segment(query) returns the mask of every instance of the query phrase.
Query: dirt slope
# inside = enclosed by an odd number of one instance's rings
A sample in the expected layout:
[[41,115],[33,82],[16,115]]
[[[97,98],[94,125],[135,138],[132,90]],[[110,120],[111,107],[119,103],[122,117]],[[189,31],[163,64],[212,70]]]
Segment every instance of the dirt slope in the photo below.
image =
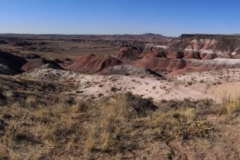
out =
[[92,54],[89,55],[81,56],[78,60],[68,67],[67,69],[74,71],[76,71],[84,73],[89,73],[91,74],[96,73],[105,69],[109,67],[122,64],[122,61],[113,57],[108,56],[108,57],[101,58],[96,56]]

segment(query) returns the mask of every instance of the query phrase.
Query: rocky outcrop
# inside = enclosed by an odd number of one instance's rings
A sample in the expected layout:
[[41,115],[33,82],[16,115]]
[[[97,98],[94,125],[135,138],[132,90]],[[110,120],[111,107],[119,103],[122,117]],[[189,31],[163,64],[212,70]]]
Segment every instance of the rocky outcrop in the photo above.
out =
[[135,47],[130,45],[122,47],[119,51],[114,54],[114,56],[128,63],[138,67],[148,68],[157,72],[160,73],[163,71],[171,75],[179,74],[187,72],[199,71],[212,70],[218,69],[226,67],[239,67],[239,61],[234,59],[240,58],[240,36],[208,35],[185,35],[171,41],[170,43],[165,45],[147,44],[144,46],[139,47],[139,46]]
[[203,54],[216,54],[218,58],[219,57],[224,58],[239,58],[240,52],[240,36],[216,35],[183,35],[179,38],[175,39],[170,43],[168,45],[169,48],[177,50],[188,51],[197,51]]
[[21,67],[27,62],[26,60],[20,57],[19,57],[7,52],[0,51],[0,74],[4,74],[11,75],[15,74],[22,73]]
[[28,71],[32,70],[36,68],[42,67],[43,65],[53,68],[57,69],[61,69],[61,68],[55,61],[44,59],[46,58],[39,58],[37,59],[32,59],[28,61],[25,65],[23,65],[21,69],[24,71]]
[[189,72],[201,71],[216,70],[223,68],[229,68],[240,67],[240,60],[238,59],[219,59],[209,60],[189,59],[176,59],[164,58],[151,57],[147,58],[144,58],[140,60],[133,62],[132,65],[134,65],[138,67],[143,67],[148,68],[158,73],[162,74],[163,71],[167,73],[169,74],[167,75],[175,75],[184,73]]
[[135,60],[141,58],[141,54],[143,51],[143,47],[140,47],[133,46],[129,47],[124,47],[120,48],[120,50],[116,52],[113,56],[119,59],[128,60]]

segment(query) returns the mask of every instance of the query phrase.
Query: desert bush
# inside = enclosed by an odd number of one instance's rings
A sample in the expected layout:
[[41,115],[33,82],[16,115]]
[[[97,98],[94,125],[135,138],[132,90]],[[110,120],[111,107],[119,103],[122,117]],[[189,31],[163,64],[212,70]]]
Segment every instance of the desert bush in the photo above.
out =
[[104,95],[103,93],[99,93],[98,96],[99,97],[105,96]]
[[6,98],[0,91],[0,104],[1,106],[6,104]]
[[113,92],[116,92],[118,89],[115,87],[111,87],[111,89],[109,89]]
[[70,111],[76,113],[80,113],[87,112],[88,108],[89,110],[90,104],[86,104],[88,103],[84,101],[79,101],[81,102],[77,102],[77,103],[72,105],[71,107],[70,105]]
[[37,107],[38,104],[39,106],[39,102],[37,102],[37,98],[33,96],[30,96],[26,98],[25,103],[25,107],[33,108]]

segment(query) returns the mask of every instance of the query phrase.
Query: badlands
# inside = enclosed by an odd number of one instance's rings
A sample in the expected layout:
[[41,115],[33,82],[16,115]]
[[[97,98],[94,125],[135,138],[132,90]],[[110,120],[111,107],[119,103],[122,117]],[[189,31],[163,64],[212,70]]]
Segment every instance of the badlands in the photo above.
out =
[[166,37],[161,35],[148,33],[141,35],[32,35],[0,34],[0,103],[1,107],[0,118],[0,133],[2,137],[0,144],[0,159],[220,159],[240,159],[240,139],[237,134],[240,130],[240,95],[239,91],[240,83],[240,35],[217,35],[183,34],[178,37]]

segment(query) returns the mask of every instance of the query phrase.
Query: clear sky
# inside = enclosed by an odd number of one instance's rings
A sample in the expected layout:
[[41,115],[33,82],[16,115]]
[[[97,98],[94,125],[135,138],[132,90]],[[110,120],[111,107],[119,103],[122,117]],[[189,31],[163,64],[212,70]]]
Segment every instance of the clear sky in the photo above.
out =
[[197,33],[230,34],[240,34],[240,0],[0,0],[0,33],[29,33],[62,34],[130,34],[153,33],[157,33],[169,36],[178,36],[182,33]]

